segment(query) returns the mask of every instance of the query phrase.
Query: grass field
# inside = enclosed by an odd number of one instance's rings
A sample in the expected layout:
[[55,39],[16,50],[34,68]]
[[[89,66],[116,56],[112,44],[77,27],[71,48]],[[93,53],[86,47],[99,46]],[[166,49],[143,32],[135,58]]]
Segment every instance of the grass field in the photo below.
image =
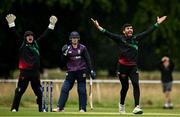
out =
[[[101,91],[100,92],[100,100],[98,94],[96,87],[96,85],[92,88],[94,88],[94,110],[90,110],[89,105],[88,103],[87,107],[87,111],[86,113],[82,113],[78,112],[78,102],[76,88],[76,84],[70,93],[68,101],[65,110],[65,112],[61,113],[50,112],[46,113],[41,113],[37,112],[37,106],[35,103],[35,97],[32,91],[30,85],[27,90],[23,96],[21,102],[20,109],[18,113],[14,113],[10,112],[10,109],[14,93],[15,84],[7,83],[0,85],[1,90],[0,97],[0,116],[7,117],[120,117],[132,117],[136,116],[159,117],[180,117],[180,109],[179,90],[180,86],[178,84],[174,85],[172,95],[174,105],[175,103],[175,108],[171,110],[166,110],[162,109],[162,106],[164,102],[163,97],[163,95],[161,89],[161,85],[157,84],[141,84],[141,103],[144,111],[144,115],[133,115],[132,113],[134,101],[132,95],[132,88],[131,86],[127,96],[126,103],[126,110],[127,114],[121,116],[118,112],[119,89],[119,85],[117,84],[102,84],[99,86]],[[61,87],[54,86],[53,99],[53,106],[55,109],[59,94],[59,88]]]
[[165,110],[161,108],[144,108],[144,113],[141,115],[135,115],[131,113],[131,109],[129,108],[127,108],[127,113],[122,115],[123,114],[118,113],[117,108],[110,108],[106,107],[104,108],[98,107],[93,110],[88,110],[88,112],[82,113],[78,112],[76,108],[71,107],[67,107],[65,112],[50,112],[42,113],[35,111],[38,109],[36,108],[21,108],[21,110],[19,112],[15,113],[10,112],[8,107],[0,107],[0,116],[7,117],[132,117],[137,116],[137,117],[141,116],[146,117],[180,117],[180,109],[174,108],[176,109],[169,110]]
[[[180,91],[180,84],[173,84],[172,98],[175,108],[171,110],[166,110],[162,109],[162,107],[164,103],[164,96],[162,92],[162,89],[161,84],[140,84],[141,96],[141,105],[143,109],[144,113],[143,115],[133,115],[132,112],[134,103],[133,96],[132,86],[130,84],[130,88],[127,95],[126,102],[126,110],[127,114],[121,116],[119,112],[118,114],[118,106],[119,98],[120,84],[98,84],[100,85],[94,84],[93,87],[93,96],[94,110],[90,110],[89,106],[89,102],[87,106],[87,111],[86,113],[82,113],[78,112],[78,102],[77,91],[77,87],[75,84],[74,86],[70,93],[68,101],[66,105],[65,112],[61,113],[50,112],[46,113],[41,113],[37,112],[37,106],[35,102],[35,96],[29,84],[28,88],[21,99],[20,107],[18,108],[20,109],[18,113],[14,113],[10,112],[11,105],[13,98],[16,85],[15,83],[0,83],[0,116],[5,117],[132,117],[137,116],[137,117],[141,116],[152,117],[180,117],[180,101],[179,97]],[[55,108],[59,96],[60,90],[62,84],[58,83],[54,83],[53,88],[53,107]],[[145,73],[141,74],[141,79],[157,79],[159,78],[159,74],[157,72],[153,73]],[[180,78],[180,74],[179,73],[174,75],[175,80]],[[88,84],[87,86],[87,92],[89,89]]]

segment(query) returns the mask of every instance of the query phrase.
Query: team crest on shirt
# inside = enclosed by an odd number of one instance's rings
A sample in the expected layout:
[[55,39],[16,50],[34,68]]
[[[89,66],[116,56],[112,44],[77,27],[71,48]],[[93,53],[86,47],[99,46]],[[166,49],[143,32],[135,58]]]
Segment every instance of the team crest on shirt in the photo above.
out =
[[72,53],[72,51],[68,51],[68,53]]
[[78,54],[82,53],[81,52],[80,48],[79,50],[78,48]]

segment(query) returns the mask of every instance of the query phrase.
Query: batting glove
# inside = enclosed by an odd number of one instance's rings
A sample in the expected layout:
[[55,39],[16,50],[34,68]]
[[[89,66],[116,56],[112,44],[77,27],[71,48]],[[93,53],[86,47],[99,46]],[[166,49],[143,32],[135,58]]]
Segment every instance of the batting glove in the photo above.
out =
[[96,79],[96,74],[94,70],[91,70],[90,73],[90,75],[92,79]]
[[58,20],[56,16],[51,16],[49,20],[50,22],[48,28],[53,30],[55,26],[55,25]]
[[16,16],[13,14],[8,14],[6,17],[7,23],[8,21],[9,28],[14,27],[15,27],[15,22]]

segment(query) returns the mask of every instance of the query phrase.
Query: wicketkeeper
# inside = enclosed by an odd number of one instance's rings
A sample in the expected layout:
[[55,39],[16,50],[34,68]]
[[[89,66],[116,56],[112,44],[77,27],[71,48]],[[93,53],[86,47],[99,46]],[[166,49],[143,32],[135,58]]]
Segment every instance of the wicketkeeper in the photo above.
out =
[[[18,81],[18,84],[15,90],[15,94],[13,102],[11,109],[12,112],[16,112],[19,110],[19,106],[21,98],[28,86],[29,82],[31,83],[31,86],[36,96],[37,102],[39,108],[39,112],[43,111],[42,110],[42,94],[41,87],[39,70],[40,64],[40,57],[38,43],[42,38],[54,29],[57,19],[55,16],[51,16],[49,20],[50,20],[50,23],[47,29],[38,39],[34,39],[34,33],[31,31],[27,31],[24,33],[24,37],[19,37],[19,40],[22,41],[22,44],[20,48],[19,49],[19,65],[20,73]],[[15,22],[16,16],[12,14],[10,14],[6,16],[6,19],[10,28],[16,35],[17,33],[15,29]]]
[[79,43],[80,39],[80,36],[78,32],[74,31],[70,33],[69,38],[69,39],[71,43],[70,45],[64,45],[62,48],[62,61],[66,63],[67,70],[66,77],[66,78],[62,86],[58,104],[57,103],[57,108],[53,109],[54,112],[60,112],[64,111],[64,108],[69,95],[69,92],[72,88],[75,82],[76,79],[77,81],[77,89],[79,97],[79,111],[82,112],[86,112],[87,99],[86,84],[86,80],[87,74],[90,74],[93,79],[95,79],[95,75],[96,75],[93,69],[92,68],[90,57],[87,49],[85,45]]
[[138,45],[139,41],[140,40],[159,27],[159,23],[160,25],[166,18],[166,16],[160,17],[162,18],[157,17],[157,22],[152,26],[145,31],[141,33],[134,35],[133,34],[133,26],[130,24],[124,24],[124,26],[122,28],[122,35],[112,33],[108,31],[100,26],[97,20],[94,20],[91,18],[92,21],[98,30],[102,32],[103,34],[107,36],[111,39],[115,41],[118,45],[120,49],[120,54],[118,62],[118,73],[119,79],[121,83],[122,87],[120,94],[120,98],[119,111],[121,113],[125,113],[125,99],[129,86],[128,78],[130,78],[131,81],[133,86],[133,90],[135,103],[135,107],[133,111],[134,114],[142,114],[143,112],[143,111],[140,107],[139,101],[140,97],[139,78],[139,76],[137,66],[138,49]]

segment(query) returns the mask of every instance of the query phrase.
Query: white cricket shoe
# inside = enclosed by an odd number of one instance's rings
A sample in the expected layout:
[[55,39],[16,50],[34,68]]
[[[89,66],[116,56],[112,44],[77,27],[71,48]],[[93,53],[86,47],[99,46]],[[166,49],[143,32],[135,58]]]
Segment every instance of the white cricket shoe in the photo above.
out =
[[167,103],[165,103],[163,107],[165,109],[169,109],[169,104]]
[[143,114],[143,110],[141,109],[139,105],[138,105],[134,108],[133,113],[134,114]]
[[119,103],[119,111],[121,114],[125,114],[126,113],[125,110],[125,105],[123,105]]
[[42,112],[46,112],[45,108]]
[[17,110],[16,109],[12,109],[11,112],[17,112]]
[[173,109],[173,103],[169,103],[169,109]]
[[64,112],[64,109],[55,108],[51,111],[54,112]]
[[85,112],[82,108],[79,112]]

